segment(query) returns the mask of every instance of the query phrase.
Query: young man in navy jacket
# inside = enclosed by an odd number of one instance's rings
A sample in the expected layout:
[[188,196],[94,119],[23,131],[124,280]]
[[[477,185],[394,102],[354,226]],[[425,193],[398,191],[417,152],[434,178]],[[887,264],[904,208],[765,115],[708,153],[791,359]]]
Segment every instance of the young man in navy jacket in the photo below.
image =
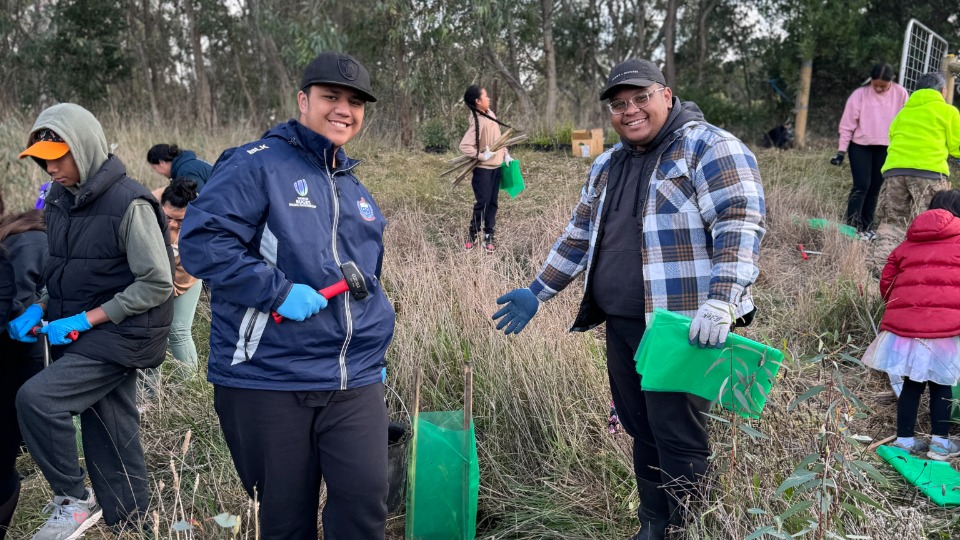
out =
[[[179,237],[183,267],[191,274],[210,283],[213,298],[208,379],[215,387],[215,407],[236,468],[247,492],[259,501],[262,539],[315,539],[321,477],[327,482],[327,500],[322,517],[325,539],[383,539],[387,512],[387,416],[381,372],[395,322],[395,314],[378,281],[383,253],[382,235],[387,221],[371,196],[355,176],[359,162],[348,158],[343,148],[361,129],[366,102],[373,102],[368,71],[349,55],[329,52],[320,54],[306,69],[297,97],[301,117],[270,129],[262,139],[223,152],[201,196],[189,205]],[[370,295],[359,301],[346,292],[327,300],[316,291],[342,279],[340,264],[353,261],[365,276]],[[271,318],[272,310],[285,318],[278,324]]]

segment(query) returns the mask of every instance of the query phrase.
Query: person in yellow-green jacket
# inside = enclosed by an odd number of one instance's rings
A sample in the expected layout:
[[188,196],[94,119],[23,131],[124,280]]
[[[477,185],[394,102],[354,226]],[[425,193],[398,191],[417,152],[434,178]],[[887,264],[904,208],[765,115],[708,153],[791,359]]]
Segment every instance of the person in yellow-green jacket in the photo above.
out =
[[960,110],[945,102],[946,80],[940,72],[930,72],[918,78],[917,87],[890,126],[890,143],[882,171],[885,180],[880,193],[876,218],[879,224],[868,257],[868,266],[876,275],[883,266],[887,257],[904,238],[907,225],[928,206],[935,192],[950,189],[948,157],[960,158]]

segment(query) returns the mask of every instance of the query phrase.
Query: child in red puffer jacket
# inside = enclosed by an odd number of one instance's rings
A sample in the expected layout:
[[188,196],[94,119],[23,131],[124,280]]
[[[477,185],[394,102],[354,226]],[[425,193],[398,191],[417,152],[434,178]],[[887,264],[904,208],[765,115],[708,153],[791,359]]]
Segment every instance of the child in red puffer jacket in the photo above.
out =
[[929,386],[932,439],[927,456],[932,459],[943,461],[960,455],[960,442],[947,439],[953,387],[960,378],[960,217],[960,190],[939,191],[932,199],[928,210],[920,214],[909,226],[906,239],[889,256],[880,281],[880,291],[887,304],[880,328],[881,332],[867,350],[863,360],[866,365],[902,378],[904,382],[897,409],[897,440],[893,445],[914,453],[921,453],[926,445],[915,440],[914,433],[919,403],[925,386]]

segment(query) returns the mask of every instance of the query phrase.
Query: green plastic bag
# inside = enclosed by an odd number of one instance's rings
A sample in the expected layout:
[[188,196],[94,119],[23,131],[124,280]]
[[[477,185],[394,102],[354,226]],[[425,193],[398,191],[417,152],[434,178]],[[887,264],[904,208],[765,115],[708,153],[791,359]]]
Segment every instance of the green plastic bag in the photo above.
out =
[[746,418],[759,418],[783,360],[783,352],[732,333],[728,334],[725,349],[701,348],[689,344],[688,338],[691,319],[657,307],[645,331],[635,357],[637,371],[642,377],[642,389],[648,391],[686,392],[711,400],[719,401],[722,406]]
[[410,540],[474,540],[476,533],[476,518],[479,487],[479,470],[474,426],[471,420],[469,431],[463,429],[464,411],[420,412],[415,421],[407,494],[405,539]]
[[822,218],[811,218],[807,223],[809,228],[816,230],[824,230],[832,228],[837,230],[842,234],[851,238],[857,239],[858,237],[857,230],[851,226],[830,221]]
[[526,188],[521,174],[520,165],[520,160],[513,159],[509,162],[504,162],[501,166],[501,178],[500,189],[504,190],[513,199]]
[[953,507],[960,506],[960,473],[953,469],[948,462],[921,459],[913,456],[902,449],[890,446],[878,446],[877,453],[895,469],[906,481],[915,486],[935,503],[942,507]]

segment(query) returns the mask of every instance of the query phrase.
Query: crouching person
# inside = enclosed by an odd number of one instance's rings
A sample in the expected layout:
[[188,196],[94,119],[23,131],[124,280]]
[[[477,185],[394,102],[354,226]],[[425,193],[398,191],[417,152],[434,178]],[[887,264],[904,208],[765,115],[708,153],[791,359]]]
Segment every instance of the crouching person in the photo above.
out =
[[[173,309],[172,252],[167,242],[166,223],[158,204],[145,187],[126,175],[125,165],[115,156],[110,155],[101,125],[89,111],[75,104],[58,104],[43,111],[36,120],[21,158],[31,156],[54,180],[46,197],[45,216],[50,251],[44,275],[46,289],[39,300],[8,325],[9,336],[20,341],[34,342],[31,330],[45,320],[50,322],[41,329],[52,347],[52,364],[24,384],[17,395],[18,420],[28,448],[54,493],[51,516],[33,540],[61,540],[78,537],[102,516],[117,531],[140,518],[148,506],[148,488],[136,406],[137,368],[155,367],[163,361]],[[72,416],[80,414],[83,451],[93,490],[84,486],[85,473],[79,462]]]

